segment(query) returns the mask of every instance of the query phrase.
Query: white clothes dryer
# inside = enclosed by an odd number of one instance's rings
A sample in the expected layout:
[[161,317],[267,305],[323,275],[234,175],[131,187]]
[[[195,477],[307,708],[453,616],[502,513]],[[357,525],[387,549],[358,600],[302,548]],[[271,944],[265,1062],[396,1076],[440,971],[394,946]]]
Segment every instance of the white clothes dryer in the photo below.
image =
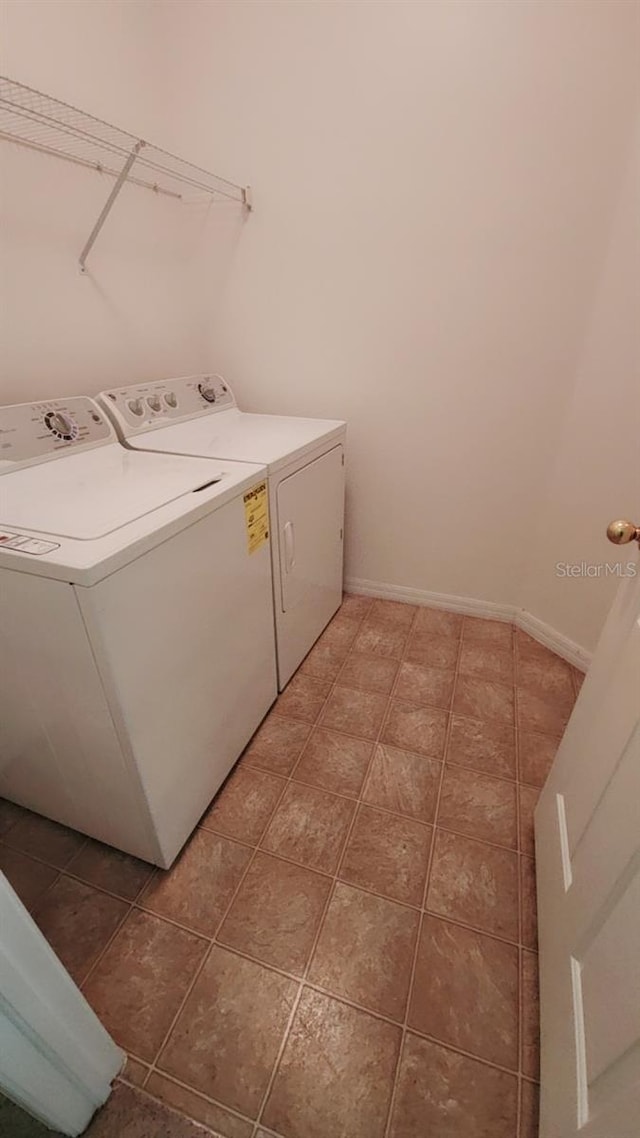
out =
[[103,409],[86,396],[0,407],[0,795],[157,865],[168,868],[277,695],[269,540],[254,541],[246,519],[256,495],[267,495],[264,466],[135,452],[122,447]]
[[147,383],[103,392],[98,399],[112,417],[121,439],[129,448],[226,460],[258,462],[268,468],[269,502],[279,689],[283,688],[342,602],[343,572],[344,492],[346,424],[342,421],[254,414],[240,411],[228,383],[218,375],[202,375]]

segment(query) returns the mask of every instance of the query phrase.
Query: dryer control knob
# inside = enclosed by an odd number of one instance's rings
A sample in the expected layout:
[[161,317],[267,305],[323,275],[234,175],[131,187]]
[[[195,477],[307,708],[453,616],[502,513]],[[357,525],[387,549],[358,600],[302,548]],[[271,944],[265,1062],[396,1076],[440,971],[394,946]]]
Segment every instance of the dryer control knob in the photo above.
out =
[[147,398],[147,404],[152,410],[157,412],[161,410],[161,402],[159,396],[152,396]]
[[208,382],[198,383],[198,391],[205,400],[210,403],[214,403],[216,399],[216,394],[214,389]]
[[131,412],[137,416],[142,416],[144,411],[143,404],[141,399],[130,399],[127,404]]

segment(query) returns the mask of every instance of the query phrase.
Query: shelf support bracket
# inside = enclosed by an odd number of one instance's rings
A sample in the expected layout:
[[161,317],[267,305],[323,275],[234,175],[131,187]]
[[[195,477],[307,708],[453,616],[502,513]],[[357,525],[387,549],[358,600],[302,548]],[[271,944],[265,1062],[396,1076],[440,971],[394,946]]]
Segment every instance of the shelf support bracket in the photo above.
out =
[[140,151],[145,144],[143,140],[139,140],[129,154],[114,184],[102,210],[83,248],[79,258],[80,269],[82,273],[86,272],[86,259],[93,246],[98,235],[103,226],[106,219],[111,210],[116,199]]

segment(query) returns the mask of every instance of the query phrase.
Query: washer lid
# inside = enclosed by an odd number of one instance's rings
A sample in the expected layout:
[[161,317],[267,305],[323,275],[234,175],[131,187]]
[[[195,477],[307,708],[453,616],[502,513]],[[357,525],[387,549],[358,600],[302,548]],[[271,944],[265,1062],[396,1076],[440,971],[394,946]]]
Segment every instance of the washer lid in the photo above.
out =
[[0,524],[8,529],[28,530],[54,536],[90,541],[103,537],[185,495],[217,482],[221,493],[247,473],[239,469],[226,473],[221,464],[210,460],[159,454],[133,452],[115,443],[80,453],[68,453],[54,461],[27,467],[5,475],[0,482]]
[[256,463],[267,466],[271,470],[308,449],[344,432],[345,422],[334,420],[311,419],[247,413],[233,409],[173,424],[127,438],[127,444],[131,447],[185,455],[209,456],[213,458]]

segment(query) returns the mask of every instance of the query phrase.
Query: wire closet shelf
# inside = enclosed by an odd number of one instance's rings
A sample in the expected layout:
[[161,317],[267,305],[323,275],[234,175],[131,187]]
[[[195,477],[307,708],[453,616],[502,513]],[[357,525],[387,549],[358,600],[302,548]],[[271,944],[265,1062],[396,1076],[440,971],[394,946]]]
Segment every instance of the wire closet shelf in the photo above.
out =
[[207,200],[237,202],[249,210],[252,206],[250,188],[230,181],[178,157],[130,133],[16,81],[0,76],[0,138],[111,176],[115,180],[104,208],[80,256],[81,267],[121,188],[126,182],[187,202]]

